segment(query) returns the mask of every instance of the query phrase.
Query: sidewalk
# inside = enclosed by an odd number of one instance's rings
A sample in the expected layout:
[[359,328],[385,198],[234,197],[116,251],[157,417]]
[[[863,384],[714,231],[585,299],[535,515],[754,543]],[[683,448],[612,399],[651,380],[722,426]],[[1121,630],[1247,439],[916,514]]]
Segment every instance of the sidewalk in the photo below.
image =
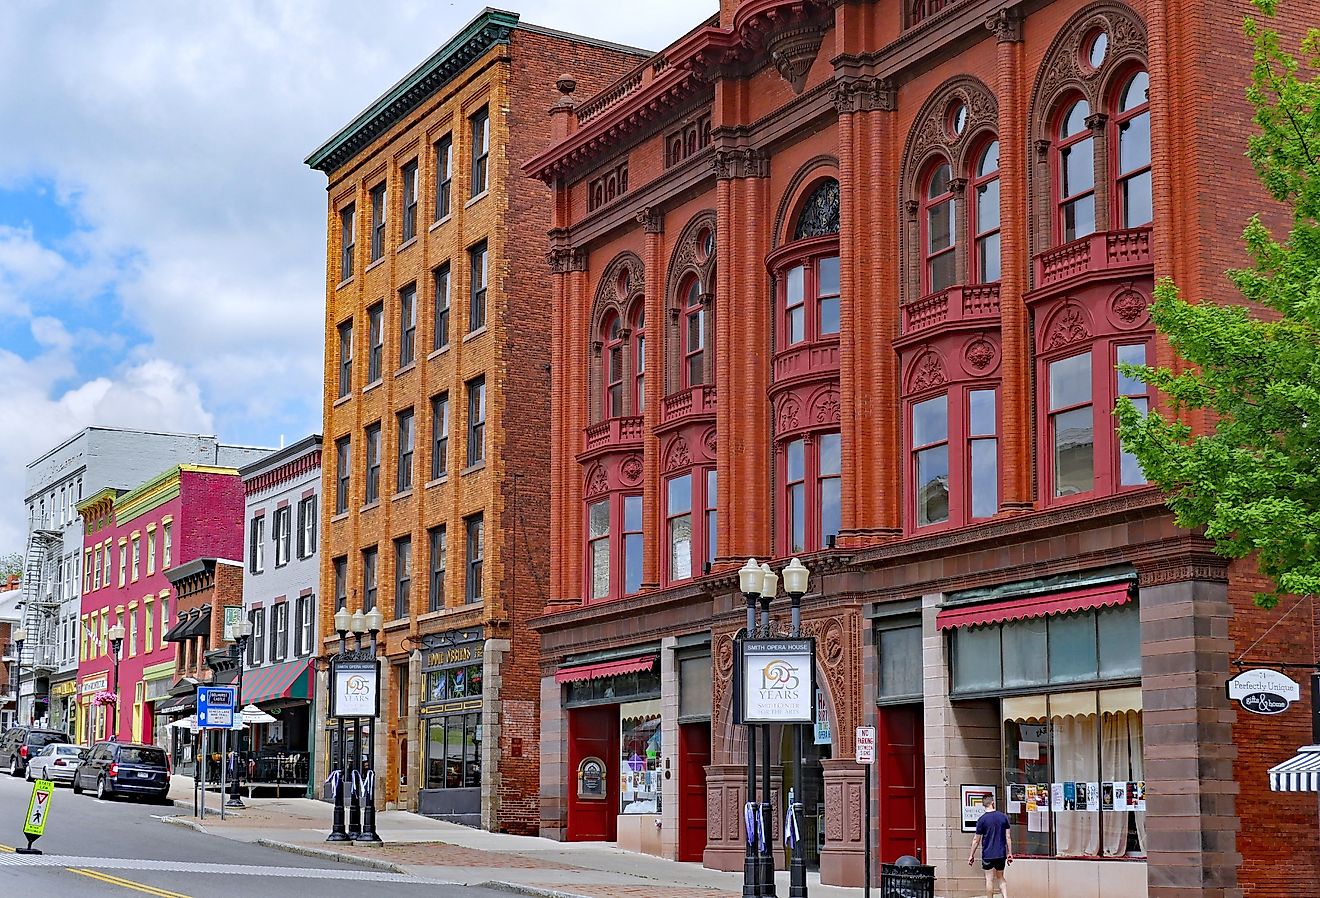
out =
[[[205,822],[192,817],[192,779],[175,775],[171,795],[179,805],[169,822],[194,827],[208,834],[300,852],[354,861],[458,884],[496,886],[515,893],[568,898],[723,898],[741,895],[742,874],[708,870],[697,864],[676,862],[621,850],[607,843],[563,843],[539,838],[490,833],[401,811],[381,811],[377,817],[377,830],[386,844],[378,847],[324,841],[331,825],[332,807],[329,803],[298,798],[244,800],[248,807],[219,819],[215,792],[209,795]],[[810,873],[809,886],[813,898],[860,898],[863,890],[820,886],[818,874]],[[778,895],[788,895],[787,872],[776,875]]]

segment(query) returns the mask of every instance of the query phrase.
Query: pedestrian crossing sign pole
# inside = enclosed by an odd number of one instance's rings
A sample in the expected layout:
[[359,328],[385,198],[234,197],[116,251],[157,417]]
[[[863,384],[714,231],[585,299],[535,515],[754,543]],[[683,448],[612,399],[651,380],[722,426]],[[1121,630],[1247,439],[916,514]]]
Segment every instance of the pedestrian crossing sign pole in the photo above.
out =
[[16,849],[16,853],[41,855],[41,851],[32,847],[36,840],[43,835],[49,816],[55,785],[51,780],[40,779],[35,782],[27,808],[23,831],[28,843],[26,847]]

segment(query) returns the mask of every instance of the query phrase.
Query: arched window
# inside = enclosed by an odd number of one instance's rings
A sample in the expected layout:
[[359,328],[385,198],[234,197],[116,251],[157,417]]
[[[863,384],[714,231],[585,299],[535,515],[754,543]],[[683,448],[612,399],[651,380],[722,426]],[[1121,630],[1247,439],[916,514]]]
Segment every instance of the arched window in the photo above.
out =
[[621,321],[617,315],[611,315],[605,324],[604,331],[603,361],[604,365],[603,378],[606,388],[605,392],[604,417],[620,417],[624,415],[624,366],[623,353],[624,345]]
[[1112,121],[1116,156],[1114,193],[1116,204],[1115,220],[1124,228],[1133,228],[1150,224],[1153,219],[1150,134],[1149,79],[1146,70],[1137,70],[1123,81],[1117,95]]
[[688,388],[705,384],[706,314],[699,279],[691,278],[685,291],[681,313],[682,324],[683,368],[683,387]]
[[976,155],[971,184],[971,206],[969,219],[972,223],[973,269],[978,283],[992,283],[1001,279],[1000,223],[999,140],[992,140]]
[[956,281],[956,215],[951,166],[946,162],[942,161],[933,167],[926,179],[922,200],[923,294],[935,293],[946,289]]
[[643,304],[638,303],[634,312],[631,324],[631,350],[633,361],[632,396],[632,415],[642,415],[645,408],[645,380],[646,376],[645,345],[646,341],[645,330],[645,312]]
[[1075,99],[1065,107],[1058,121],[1054,145],[1057,175],[1056,184],[1056,243],[1066,243],[1093,233],[1096,228],[1094,160],[1094,139],[1086,121],[1090,114],[1089,105],[1085,99]]

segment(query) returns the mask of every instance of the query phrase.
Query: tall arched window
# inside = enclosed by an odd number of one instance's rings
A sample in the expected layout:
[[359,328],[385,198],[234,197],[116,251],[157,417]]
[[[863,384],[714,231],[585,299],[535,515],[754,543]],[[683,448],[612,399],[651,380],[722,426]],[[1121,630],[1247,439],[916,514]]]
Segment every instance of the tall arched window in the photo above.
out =
[[975,157],[971,187],[971,207],[969,216],[972,230],[974,262],[973,268],[978,283],[999,282],[1001,274],[1000,223],[999,140],[991,140]]
[[1112,120],[1116,155],[1114,196],[1117,205],[1115,219],[1123,228],[1133,228],[1150,224],[1153,219],[1150,134],[1149,79],[1146,70],[1136,70],[1123,81],[1117,94]]
[[631,350],[633,361],[632,396],[633,415],[642,415],[645,408],[645,381],[646,377],[645,358],[645,312],[643,303],[637,303],[631,323]]
[[606,387],[604,409],[606,417],[620,417],[624,415],[624,365],[623,354],[624,344],[621,321],[617,315],[611,315],[605,324],[604,331],[604,344],[602,357],[604,366],[603,379]]
[[1092,233],[1096,230],[1094,159],[1094,139],[1086,121],[1091,114],[1087,100],[1078,98],[1066,105],[1058,120],[1055,136],[1056,184],[1056,243],[1066,243]]
[[923,255],[923,293],[928,294],[945,290],[956,282],[956,205],[952,184],[953,179],[951,165],[942,161],[933,167],[926,179],[923,193],[921,218]]
[[683,295],[681,338],[683,347],[683,387],[688,388],[705,384],[706,313],[699,280],[694,277],[690,281]]

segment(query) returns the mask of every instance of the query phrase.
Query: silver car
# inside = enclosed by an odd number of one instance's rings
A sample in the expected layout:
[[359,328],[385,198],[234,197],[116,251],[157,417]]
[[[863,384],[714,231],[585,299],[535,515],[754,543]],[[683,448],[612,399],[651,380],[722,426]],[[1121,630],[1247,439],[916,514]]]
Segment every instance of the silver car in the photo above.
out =
[[26,771],[26,779],[30,782],[40,779],[44,779],[59,783],[71,784],[78,764],[87,757],[88,751],[86,747],[65,743],[53,743],[44,747],[29,761]]

